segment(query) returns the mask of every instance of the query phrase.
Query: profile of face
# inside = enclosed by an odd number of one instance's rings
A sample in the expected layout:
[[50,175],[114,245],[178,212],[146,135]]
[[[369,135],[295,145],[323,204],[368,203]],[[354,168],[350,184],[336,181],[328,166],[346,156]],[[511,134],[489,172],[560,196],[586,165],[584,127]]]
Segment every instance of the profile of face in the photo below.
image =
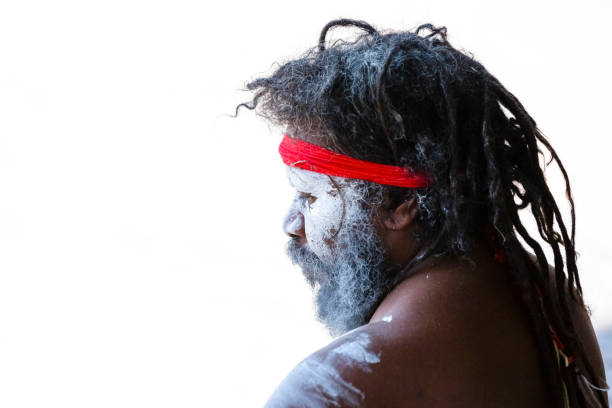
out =
[[299,265],[306,279],[315,292],[315,304],[317,316],[327,327],[333,335],[338,335],[366,323],[376,307],[393,286],[392,268],[385,262],[385,248],[375,226],[374,208],[382,202],[382,188],[372,192],[373,186],[361,180],[339,178],[288,166],[287,176],[296,193],[284,221],[284,229],[291,239],[286,250],[293,263]]

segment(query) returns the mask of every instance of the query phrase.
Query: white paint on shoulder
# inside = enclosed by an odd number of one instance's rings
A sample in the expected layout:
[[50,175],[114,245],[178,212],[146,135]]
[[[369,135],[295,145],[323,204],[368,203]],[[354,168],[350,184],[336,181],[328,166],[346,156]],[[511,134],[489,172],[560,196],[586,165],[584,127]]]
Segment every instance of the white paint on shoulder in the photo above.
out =
[[380,354],[376,354],[368,350],[367,347],[370,343],[369,336],[365,333],[359,333],[354,340],[345,342],[334,349],[329,353],[336,354],[348,364],[352,366],[360,366],[363,371],[371,372],[369,365],[370,364],[380,363]]
[[387,322],[391,322],[393,317],[392,315],[387,315],[382,318],[383,321]]
[[296,366],[274,393],[267,403],[265,408],[304,407],[320,408],[331,406],[340,406],[357,407],[364,400],[365,394],[349,382],[343,379],[333,365],[324,360],[313,357],[309,357]]
[[367,349],[371,342],[368,333],[358,333],[330,350],[322,357],[315,354],[309,357],[296,366],[275,391],[267,403],[266,408],[279,407],[305,407],[314,408],[335,406],[350,407],[360,407],[365,399],[364,392],[342,377],[336,367],[349,367],[367,372],[372,372],[370,365],[380,363],[380,354]]

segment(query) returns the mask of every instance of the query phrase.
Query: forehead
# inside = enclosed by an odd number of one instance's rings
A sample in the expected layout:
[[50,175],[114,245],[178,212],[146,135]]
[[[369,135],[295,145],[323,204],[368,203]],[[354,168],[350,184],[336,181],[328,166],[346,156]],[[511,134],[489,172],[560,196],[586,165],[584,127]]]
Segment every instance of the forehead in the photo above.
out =
[[305,192],[326,191],[332,186],[332,183],[329,176],[323,174],[288,166],[286,168],[286,174],[291,186],[297,190]]

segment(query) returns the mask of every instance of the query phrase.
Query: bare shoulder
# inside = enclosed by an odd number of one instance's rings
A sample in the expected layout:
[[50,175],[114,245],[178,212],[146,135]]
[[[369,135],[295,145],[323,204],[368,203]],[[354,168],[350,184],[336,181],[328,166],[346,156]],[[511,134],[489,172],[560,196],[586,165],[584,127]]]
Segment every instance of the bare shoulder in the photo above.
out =
[[380,384],[383,380],[384,376],[381,371],[382,348],[375,331],[374,325],[365,325],[340,337],[325,347],[310,355],[295,367],[277,388],[267,403],[266,407],[346,407],[381,406],[371,401],[381,401]]

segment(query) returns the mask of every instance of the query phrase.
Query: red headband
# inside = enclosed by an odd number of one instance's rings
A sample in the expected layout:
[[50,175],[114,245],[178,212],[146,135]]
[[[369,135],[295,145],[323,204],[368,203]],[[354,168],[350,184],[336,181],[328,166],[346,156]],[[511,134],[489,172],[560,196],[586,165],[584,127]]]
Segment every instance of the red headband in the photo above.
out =
[[285,134],[279,146],[279,152],[283,161],[286,165],[332,176],[365,180],[385,185],[415,188],[429,186],[432,182],[428,176],[416,173],[405,167],[388,165],[360,160],[293,138]]

